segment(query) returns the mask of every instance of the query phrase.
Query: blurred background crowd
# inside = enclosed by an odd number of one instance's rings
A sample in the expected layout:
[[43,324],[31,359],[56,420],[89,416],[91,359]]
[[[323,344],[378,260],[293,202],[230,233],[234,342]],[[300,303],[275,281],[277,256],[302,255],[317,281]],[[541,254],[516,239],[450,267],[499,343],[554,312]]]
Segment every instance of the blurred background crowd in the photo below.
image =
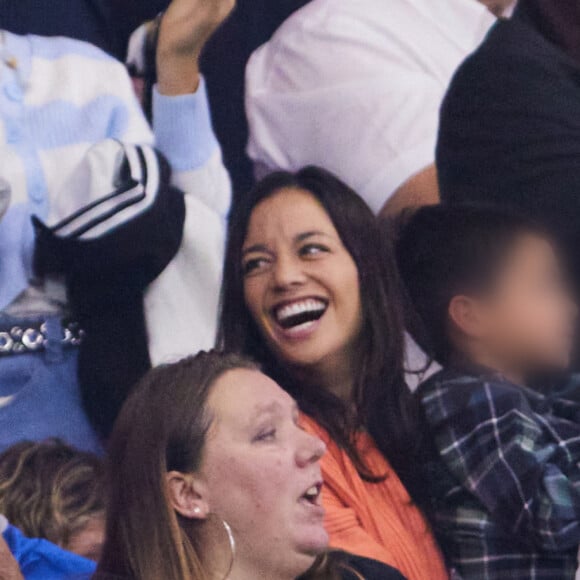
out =
[[[580,531],[580,412],[573,380],[579,358],[574,332],[580,273],[580,3],[568,0],[0,0],[0,532],[0,579],[103,578],[161,579],[330,578],[456,579],[575,578]],[[267,428],[249,436],[269,400]],[[555,386],[548,395],[537,384]]]

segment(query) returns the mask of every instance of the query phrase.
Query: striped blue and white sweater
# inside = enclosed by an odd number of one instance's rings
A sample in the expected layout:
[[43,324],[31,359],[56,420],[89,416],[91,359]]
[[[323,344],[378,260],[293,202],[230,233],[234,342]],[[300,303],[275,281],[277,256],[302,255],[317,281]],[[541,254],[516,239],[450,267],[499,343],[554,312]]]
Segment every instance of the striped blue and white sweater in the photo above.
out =
[[196,94],[173,97],[154,94],[154,126],[152,132],[140,109],[124,66],[89,44],[62,38],[47,38],[3,33],[4,41],[0,46],[0,178],[8,182],[11,190],[11,205],[0,223],[0,314],[16,302],[31,284],[34,237],[30,219],[33,214],[51,223],[51,202],[92,145],[109,137],[130,143],[153,144],[168,158],[173,171],[173,181],[185,194],[187,210],[184,237],[180,251],[166,269],[147,291],[145,305],[151,359],[154,364],[212,346],[215,333],[225,234],[225,221],[231,198],[230,180],[221,160],[221,152],[212,128],[207,98],[203,80]]

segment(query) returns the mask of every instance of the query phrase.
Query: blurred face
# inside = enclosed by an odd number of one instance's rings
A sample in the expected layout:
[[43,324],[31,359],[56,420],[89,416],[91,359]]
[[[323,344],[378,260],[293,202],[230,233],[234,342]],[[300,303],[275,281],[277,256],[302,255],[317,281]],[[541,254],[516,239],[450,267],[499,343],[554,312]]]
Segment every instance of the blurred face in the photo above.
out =
[[104,515],[96,515],[90,518],[84,526],[71,536],[69,542],[64,548],[76,554],[95,561],[99,561],[104,543],[105,533],[105,516]]
[[330,218],[320,203],[308,191],[297,189],[284,189],[257,205],[251,217],[243,250],[242,264],[246,305],[268,345],[285,364],[306,368],[351,357],[361,331],[362,313],[358,272],[355,263],[343,244]]
[[205,448],[201,474],[208,491],[207,503],[211,512],[226,520],[232,528],[237,546],[237,556],[248,568],[264,571],[264,577],[281,578],[298,576],[312,565],[316,556],[327,548],[328,538],[323,525],[324,511],[319,500],[322,481],[319,461],[325,450],[323,442],[299,428],[297,406],[291,397],[259,371],[241,369],[228,372],[213,387],[208,402],[208,408],[213,417]]
[[478,327],[477,334],[496,358],[522,373],[566,369],[570,363],[573,343],[576,309],[565,284],[557,255],[549,242],[539,237],[527,235],[517,240],[493,291],[484,298],[476,301]]

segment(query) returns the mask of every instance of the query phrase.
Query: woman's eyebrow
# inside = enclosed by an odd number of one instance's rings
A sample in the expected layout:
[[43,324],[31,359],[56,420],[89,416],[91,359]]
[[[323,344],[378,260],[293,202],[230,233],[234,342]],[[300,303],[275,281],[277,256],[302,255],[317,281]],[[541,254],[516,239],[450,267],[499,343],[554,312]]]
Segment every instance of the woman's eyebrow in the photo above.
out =
[[322,231],[314,230],[313,231],[309,231],[299,234],[295,237],[295,242],[300,242],[304,241],[309,238],[317,236],[332,237],[331,235]]
[[254,245],[249,247],[242,250],[242,257],[250,253],[260,252],[267,253],[271,253],[270,251],[265,245],[261,244],[256,244]]
[[279,413],[282,407],[278,402],[274,402],[267,404],[263,404],[257,405],[252,415],[252,420],[255,420],[259,418],[264,415],[274,415]]
[[[309,238],[319,236],[327,237],[328,238],[332,238],[331,235],[322,231],[313,230],[311,231],[304,232],[296,235],[294,239],[296,243],[302,242]],[[272,254],[271,250],[264,244],[255,244],[242,250],[242,257],[246,256],[247,254],[260,252],[265,253]]]

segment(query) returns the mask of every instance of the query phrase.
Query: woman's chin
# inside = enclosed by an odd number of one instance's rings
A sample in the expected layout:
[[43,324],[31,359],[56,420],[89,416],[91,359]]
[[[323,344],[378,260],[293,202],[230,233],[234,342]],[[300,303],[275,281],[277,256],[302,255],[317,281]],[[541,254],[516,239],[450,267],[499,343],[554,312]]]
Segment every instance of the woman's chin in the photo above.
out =
[[301,368],[317,367],[328,355],[328,351],[332,349],[325,348],[325,341],[320,340],[288,343],[277,340],[274,338],[269,341],[273,351],[277,353],[278,358],[286,365]]
[[311,530],[300,539],[299,546],[301,552],[307,555],[314,557],[324,553],[329,547],[329,537],[324,528],[313,530]]

